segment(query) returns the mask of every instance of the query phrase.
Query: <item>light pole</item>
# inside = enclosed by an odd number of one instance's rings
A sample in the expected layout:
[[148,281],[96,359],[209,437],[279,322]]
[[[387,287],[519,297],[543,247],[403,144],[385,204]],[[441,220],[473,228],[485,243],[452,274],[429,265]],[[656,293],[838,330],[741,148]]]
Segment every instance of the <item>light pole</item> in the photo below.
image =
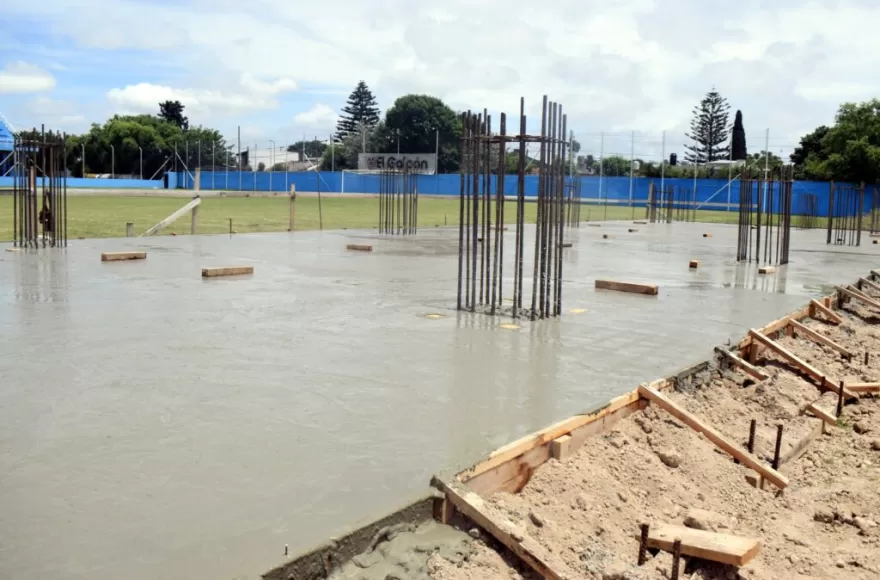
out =
[[115,148],[112,144],[110,145],[111,149],[111,179],[115,179]]
[[143,180],[143,152],[142,147],[138,146],[139,151],[140,165],[140,179]]
[[269,140],[272,146],[270,157],[270,161],[271,165],[270,168],[269,187],[269,191],[272,192],[272,179],[274,170],[275,158],[275,140]]

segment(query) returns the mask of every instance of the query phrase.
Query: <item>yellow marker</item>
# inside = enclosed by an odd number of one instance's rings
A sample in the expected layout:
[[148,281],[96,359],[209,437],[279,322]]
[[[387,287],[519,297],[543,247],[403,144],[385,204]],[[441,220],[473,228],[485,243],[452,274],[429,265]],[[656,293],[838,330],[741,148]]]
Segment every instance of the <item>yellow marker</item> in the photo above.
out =
[[505,329],[512,330],[516,330],[522,328],[519,325],[510,323],[505,323],[500,325],[500,328]]
[[581,308],[575,308],[570,310],[570,313],[575,314],[582,314],[586,312],[586,310]]

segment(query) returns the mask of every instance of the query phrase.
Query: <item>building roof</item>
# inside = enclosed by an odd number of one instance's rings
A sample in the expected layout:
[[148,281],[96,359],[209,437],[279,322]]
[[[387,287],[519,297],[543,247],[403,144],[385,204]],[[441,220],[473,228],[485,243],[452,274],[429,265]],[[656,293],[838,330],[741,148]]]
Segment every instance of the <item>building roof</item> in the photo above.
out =
[[12,151],[14,143],[12,132],[10,128],[6,124],[0,115],[0,151]]

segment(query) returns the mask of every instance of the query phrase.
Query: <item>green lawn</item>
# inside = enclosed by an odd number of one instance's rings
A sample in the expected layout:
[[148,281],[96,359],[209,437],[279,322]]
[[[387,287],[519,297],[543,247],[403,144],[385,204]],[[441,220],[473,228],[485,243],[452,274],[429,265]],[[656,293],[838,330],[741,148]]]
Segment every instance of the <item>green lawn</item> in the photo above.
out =
[[[126,222],[134,222],[136,234],[141,233],[187,203],[187,198],[102,196],[69,196],[68,201],[68,234],[71,239],[125,236]],[[199,233],[226,233],[229,229],[229,218],[233,221],[232,227],[237,233],[287,231],[289,216],[289,199],[280,197],[244,197],[203,198],[199,213]],[[324,229],[368,229],[376,227],[378,219],[378,197],[355,198],[327,197],[320,202]],[[419,202],[419,223],[422,228],[458,224],[459,199],[422,198]],[[645,219],[645,208],[584,206],[581,211],[582,221]],[[296,201],[296,230],[319,229],[319,199],[312,197],[299,197]],[[11,196],[1,196],[0,201],[0,241],[12,240],[13,218],[13,205]],[[736,212],[697,211],[696,220],[708,223],[736,223]],[[161,233],[189,234],[190,219],[187,214]],[[526,212],[526,221],[535,221],[536,205],[529,203]],[[511,224],[514,220],[513,203],[506,204],[506,221]]]

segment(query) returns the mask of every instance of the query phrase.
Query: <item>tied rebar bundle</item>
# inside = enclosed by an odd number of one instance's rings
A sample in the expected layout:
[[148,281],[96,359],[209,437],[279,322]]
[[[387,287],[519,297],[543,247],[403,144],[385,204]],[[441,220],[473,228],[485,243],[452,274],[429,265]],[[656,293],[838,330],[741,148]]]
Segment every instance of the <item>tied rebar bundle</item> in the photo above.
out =
[[670,185],[658,188],[652,180],[649,184],[648,201],[646,207],[646,219],[653,223],[673,223],[673,221],[686,222],[696,222],[696,211],[697,207],[696,190]]
[[[865,187],[864,183],[857,187],[849,185],[836,184],[831,181],[830,186],[826,244],[860,246],[864,204],[865,198]],[[875,224],[875,216],[872,210],[872,229]]]
[[[563,230],[566,224],[579,219],[580,185],[573,179],[567,184],[565,172],[569,143],[566,139],[567,119],[558,103],[549,102],[545,95],[543,102],[540,135],[527,135],[524,99],[521,99],[518,134],[508,135],[506,114],[502,113],[497,133],[493,132],[491,116],[485,111],[481,114],[467,112],[462,117],[458,284],[457,308],[471,312],[502,313],[534,320],[561,315]],[[506,217],[505,196],[509,187],[514,200],[515,238],[513,252],[513,290],[509,307],[504,304],[505,229]],[[538,179],[534,244],[531,264],[526,264],[525,189],[527,164]],[[527,161],[527,147],[531,144],[540,147],[539,158]],[[527,275],[532,279],[530,300],[525,300],[525,282]],[[509,164],[516,166],[509,184],[506,178]],[[517,151],[508,156],[508,144],[519,146]]]
[[14,136],[13,153],[14,165],[12,170],[13,182],[13,241],[15,246],[32,248],[63,247],[67,245],[67,185],[65,163],[66,144],[64,135],[35,130]]
[[380,234],[413,235],[417,233],[418,215],[418,199],[417,174],[405,170],[401,171],[392,169],[382,171],[379,175],[379,218],[378,229]]
[[779,176],[767,174],[754,178],[748,170],[742,173],[740,181],[740,191],[737,254],[737,261],[754,261],[759,263],[783,265],[789,263],[790,236],[792,221],[792,201],[793,167],[781,167]]

